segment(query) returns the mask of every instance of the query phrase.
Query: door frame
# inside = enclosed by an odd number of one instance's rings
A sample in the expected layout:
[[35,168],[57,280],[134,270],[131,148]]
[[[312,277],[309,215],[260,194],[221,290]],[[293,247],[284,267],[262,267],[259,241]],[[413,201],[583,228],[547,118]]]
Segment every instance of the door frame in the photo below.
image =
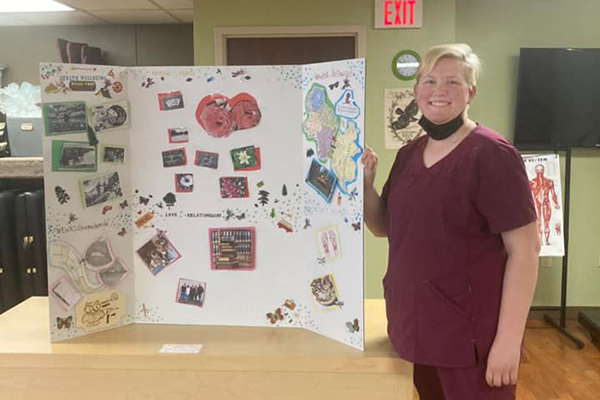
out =
[[226,40],[229,38],[247,38],[251,37],[258,38],[289,37],[355,37],[355,58],[366,58],[366,26],[362,25],[332,25],[330,26],[280,26],[258,27],[214,27],[214,65],[226,65],[227,56],[226,51]]

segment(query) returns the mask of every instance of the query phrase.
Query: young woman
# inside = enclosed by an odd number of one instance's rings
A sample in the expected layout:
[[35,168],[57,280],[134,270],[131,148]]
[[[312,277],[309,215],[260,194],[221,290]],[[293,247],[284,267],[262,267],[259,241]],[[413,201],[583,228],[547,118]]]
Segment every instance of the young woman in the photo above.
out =
[[536,283],[539,248],[535,210],[523,162],[515,148],[503,136],[467,118],[467,108],[475,97],[481,62],[466,44],[434,46],[427,53],[419,68],[414,93],[423,117],[419,122],[426,133],[398,151],[392,170],[380,196],[373,185],[378,162],[377,155],[367,148],[362,158],[365,171],[365,222],[375,236],[389,238],[389,265],[383,281],[390,340],[400,356],[414,363],[414,383],[422,400],[514,400],[523,334]]

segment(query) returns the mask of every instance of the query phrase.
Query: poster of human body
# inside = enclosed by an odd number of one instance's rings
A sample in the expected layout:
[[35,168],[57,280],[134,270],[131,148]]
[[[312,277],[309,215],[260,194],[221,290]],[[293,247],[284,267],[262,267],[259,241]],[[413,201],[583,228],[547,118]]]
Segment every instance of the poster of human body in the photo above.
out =
[[[140,67],[80,66],[65,64],[41,64],[43,101],[52,105],[47,114],[48,134],[44,137],[45,163],[60,166],[67,147],[62,134],[77,145],[71,168],[47,168],[45,177],[51,294],[52,340],[60,340],[132,323],[302,327],[357,348],[363,349],[363,320],[362,169],[358,163],[364,147],[364,60],[345,61],[301,66],[204,67]],[[335,288],[335,302],[326,306],[315,300],[315,277],[327,277],[324,287]],[[53,91],[70,81],[96,80],[99,92]],[[87,112],[87,132],[78,124],[65,124],[61,116],[73,110],[80,112]],[[330,253],[314,243],[318,232],[326,232]],[[103,262],[82,262],[88,252],[96,254]]]
[[537,214],[537,225],[540,238],[541,246],[540,256],[564,256],[563,213],[561,186],[560,164],[558,155],[529,155],[523,157],[527,172]]

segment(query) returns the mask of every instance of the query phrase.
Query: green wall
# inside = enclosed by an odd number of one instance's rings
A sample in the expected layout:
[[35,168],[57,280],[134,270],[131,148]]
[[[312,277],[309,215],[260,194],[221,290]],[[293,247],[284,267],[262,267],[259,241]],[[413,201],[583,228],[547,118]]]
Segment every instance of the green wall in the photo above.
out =
[[[273,0],[231,0],[227,2],[207,2],[195,0],[194,31],[195,64],[200,65],[214,65],[213,28],[223,26],[346,25],[365,25],[367,29],[366,141],[380,156],[380,168],[376,183],[379,188],[383,185],[396,152],[383,148],[383,102],[384,88],[411,87],[413,83],[403,83],[392,75],[390,67],[391,61],[396,52],[403,49],[412,49],[422,54],[432,45],[457,41],[467,42],[481,55],[485,63],[484,73],[479,83],[479,96],[470,110],[470,116],[512,138],[518,49],[522,46],[559,46],[600,47],[600,25],[593,20],[600,10],[600,3],[593,0],[578,1],[579,12],[571,11],[574,0],[429,0],[425,2],[423,28],[406,30],[373,30],[374,8],[372,0],[307,0],[300,2]],[[593,208],[600,204],[600,187],[599,182],[600,152],[577,150],[573,162],[569,304],[579,306],[600,305],[600,294],[596,294],[600,285],[600,213]],[[387,240],[375,238],[369,233],[365,234],[366,253],[366,282],[367,298],[382,298],[381,279],[385,271],[387,260]],[[557,261],[549,268],[542,267],[535,303],[547,305],[559,303],[560,265]]]
[[[514,123],[519,47],[591,47],[600,48],[600,0],[519,0],[456,0],[456,40],[469,43],[485,62],[483,75],[478,85],[478,96],[470,110],[470,116],[497,130],[512,139]],[[567,302],[568,306],[600,306],[600,201],[600,151],[591,149],[575,149],[573,153],[571,177],[571,203],[570,222],[568,295]],[[560,303],[561,258],[551,258],[550,267],[541,266],[538,285],[534,305],[555,305]],[[561,158],[564,174],[564,157]]]

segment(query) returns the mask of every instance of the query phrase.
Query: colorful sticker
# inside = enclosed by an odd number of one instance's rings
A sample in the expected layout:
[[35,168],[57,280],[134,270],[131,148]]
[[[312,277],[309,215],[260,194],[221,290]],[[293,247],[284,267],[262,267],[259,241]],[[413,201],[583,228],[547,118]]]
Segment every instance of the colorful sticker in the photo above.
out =
[[179,149],[168,150],[162,152],[162,159],[164,167],[172,167],[183,166],[187,165],[187,159],[186,152],[185,148],[177,148]]
[[328,202],[330,202],[337,182],[336,176],[327,168],[319,163],[316,159],[312,159],[306,181],[316,192]]
[[154,216],[153,212],[147,212],[147,213],[143,215],[143,216],[135,220],[135,222],[134,222],[137,228],[141,228],[145,226],[146,224],[152,220]]
[[66,276],[64,276],[51,285],[49,292],[51,295],[64,310],[68,311],[79,302],[82,296],[73,285]]
[[181,258],[180,254],[166,236],[164,232],[160,232],[139,248],[136,252],[141,259],[152,274],[155,276],[163,270]]
[[338,100],[335,105],[335,111],[336,115],[349,119],[356,119],[360,114],[360,109],[358,105],[354,99],[354,90],[348,89],[343,92],[341,96]]
[[230,152],[233,164],[234,171],[250,171],[259,170],[261,167],[261,159],[260,148],[253,146],[245,146],[245,147],[233,149]]
[[210,152],[200,151],[196,151],[195,161],[194,162],[196,166],[204,167],[212,169],[218,169],[219,154]]
[[341,307],[343,304],[339,299],[338,289],[337,289],[334,278],[332,274],[330,274],[313,279],[310,283],[310,288],[313,299],[319,310],[329,310]]
[[255,267],[255,251],[256,243],[255,230],[252,226],[242,228],[213,228],[209,229],[211,268],[215,270],[253,270]]
[[166,111],[179,109],[183,109],[184,107],[183,97],[180,91],[173,91],[175,92],[163,93],[158,94],[159,106],[160,111]]
[[332,152],[331,160],[331,168],[337,179],[337,183],[340,190],[343,194],[348,194],[348,186],[357,180],[358,172],[358,161],[363,152],[363,150],[359,143],[360,131],[358,125],[355,121],[348,121],[345,125],[345,129],[342,128],[335,141],[335,147]]
[[308,141],[312,141],[316,143],[317,149],[317,156],[320,162],[325,163],[329,157],[333,142],[339,128],[340,122],[340,118],[334,114],[334,107],[329,98],[325,87],[319,84],[314,83],[308,93],[305,102],[305,114],[306,118],[302,126],[303,131]]
[[97,150],[95,146],[91,146],[86,142],[73,142],[56,140],[52,142],[52,171],[75,172],[97,172]]
[[120,102],[105,103],[90,107],[89,118],[91,126],[94,132],[98,133],[100,132],[121,129],[129,125],[129,107],[127,101],[118,101]]
[[220,188],[221,198],[245,198],[249,197],[248,182],[247,177],[223,177],[219,179],[220,184]]
[[87,133],[86,105],[85,102],[64,102],[62,103],[44,103],[42,107],[46,136],[51,136],[67,134]]
[[189,140],[189,130],[186,128],[170,128],[169,130],[168,128],[168,133],[169,143],[175,144],[180,143],[187,143]]
[[315,233],[319,257],[325,258],[326,261],[329,261],[337,259],[341,257],[341,249],[339,232],[337,226],[329,226],[322,228],[318,229]]
[[247,93],[239,93],[230,99],[224,95],[218,94],[210,94],[201,99],[196,110],[196,119],[200,126],[206,131],[208,135],[217,138],[226,137],[236,130],[241,130],[253,128],[259,124],[262,116],[258,103],[254,97]]
[[115,171],[113,172],[108,172],[101,175],[83,179],[80,182],[80,188],[82,200],[84,208],[99,205],[109,201],[123,197],[123,191],[118,173]]
[[92,92],[96,90],[96,85],[95,81],[70,81],[69,84],[69,89],[73,91],[77,91]]
[[176,297],[176,302],[182,304],[191,305],[199,307],[203,307],[205,298],[206,288],[206,283],[194,280],[181,278],[178,283],[178,287]]
[[194,184],[194,178],[192,173],[182,173],[180,174],[175,174],[175,191],[181,193],[189,193],[193,192]]
[[85,296],[85,298],[76,306],[77,327],[89,332],[93,332],[106,329],[117,326],[126,315],[126,303],[125,298],[119,291],[109,291]]
[[101,158],[102,162],[109,163],[124,164],[126,159],[126,146],[106,145],[101,145]]

